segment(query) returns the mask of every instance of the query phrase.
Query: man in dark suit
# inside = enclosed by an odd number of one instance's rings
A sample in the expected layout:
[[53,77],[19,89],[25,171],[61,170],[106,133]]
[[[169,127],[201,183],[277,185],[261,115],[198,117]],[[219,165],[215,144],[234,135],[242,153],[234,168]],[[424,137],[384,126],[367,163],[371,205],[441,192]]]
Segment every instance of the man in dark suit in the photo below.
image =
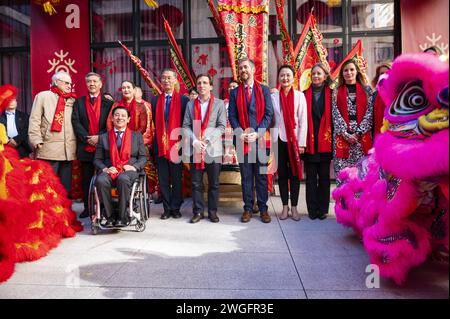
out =
[[80,214],[79,218],[85,218],[89,216],[88,209],[88,200],[90,180],[94,174],[94,167],[93,163],[96,147],[100,135],[106,132],[106,123],[108,115],[113,104],[113,101],[103,97],[100,93],[102,86],[102,80],[99,74],[91,72],[85,76],[86,83],[89,95],[78,98],[75,102],[72,117],[72,123],[77,139],[77,159],[81,162],[82,178],[82,186],[84,207],[84,211]]
[[160,81],[164,92],[160,96],[152,98],[152,111],[155,130],[155,135],[154,149],[156,161],[156,165],[162,198],[163,200],[164,213],[161,215],[161,219],[176,218],[181,218],[180,207],[183,201],[182,194],[182,173],[183,165],[180,158],[181,152],[181,129],[187,104],[189,99],[175,91],[175,86],[177,82],[177,73],[172,69],[165,69],[162,72]]
[[8,145],[16,149],[21,157],[27,157],[31,152],[31,148],[28,142],[28,136],[29,116],[25,113],[21,112],[17,110],[17,99],[16,101],[17,89],[12,86],[8,86],[14,94],[9,98],[2,102],[2,106],[6,107],[4,112],[1,113],[0,119],[0,123],[6,127],[8,139]]
[[196,82],[198,98],[193,100],[188,103],[183,123],[183,128],[190,141],[191,167],[193,207],[193,216],[190,223],[196,223],[204,218],[204,211],[205,205],[203,197],[203,174],[206,170],[208,177],[208,217],[212,223],[216,223],[220,221],[217,215],[217,210],[219,195],[219,177],[221,168],[223,149],[222,135],[225,131],[227,122],[225,105],[223,101],[214,97],[211,93],[213,88],[213,79],[208,75],[202,74],[197,77]]
[[130,199],[132,184],[139,176],[139,172],[143,170],[147,160],[146,151],[141,133],[130,130],[127,126],[130,120],[130,113],[125,107],[119,106],[112,111],[114,128],[108,132],[100,135],[95,155],[94,162],[95,167],[99,170],[96,182],[96,186],[105,209],[106,218],[107,220],[106,227],[112,227],[114,220],[112,209],[112,200],[111,189],[115,181],[119,196],[119,215],[114,226],[119,227],[123,227],[128,224],[127,206]]
[[[244,205],[244,212],[240,220],[245,223],[249,222],[252,216],[253,202],[253,181],[257,182],[256,183],[257,202],[260,213],[261,220],[265,223],[269,223],[271,219],[268,213],[268,182],[266,173],[261,173],[261,168],[267,167],[267,161],[259,156],[257,149],[259,147],[266,148],[263,138],[266,131],[270,128],[274,111],[273,110],[272,101],[269,88],[267,86],[260,84],[254,80],[255,68],[255,63],[251,60],[246,58],[239,61],[239,72],[242,83],[239,87],[230,92],[230,102],[228,111],[230,124],[237,134],[236,139],[236,143],[238,155],[241,154],[239,161],[241,176]],[[250,156],[251,152],[256,152],[256,155]],[[256,145],[256,141],[265,145]]]

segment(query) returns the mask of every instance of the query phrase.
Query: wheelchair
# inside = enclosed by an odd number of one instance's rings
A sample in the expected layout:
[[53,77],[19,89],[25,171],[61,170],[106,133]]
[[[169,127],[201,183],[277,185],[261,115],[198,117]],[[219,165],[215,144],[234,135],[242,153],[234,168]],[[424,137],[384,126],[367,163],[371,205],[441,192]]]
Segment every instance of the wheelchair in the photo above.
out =
[[[146,222],[149,217],[151,200],[149,199],[147,189],[147,178],[145,172],[140,172],[138,177],[134,182],[132,186],[130,200],[127,207],[128,221],[126,227],[133,226],[137,232],[143,232],[146,228]],[[88,209],[91,220],[91,228],[92,234],[96,235],[99,230],[120,230],[123,228],[109,227],[105,227],[106,220],[104,212],[104,209],[95,185],[97,175],[94,175],[90,182],[88,204]],[[117,193],[117,189],[113,187],[111,191],[112,193],[112,200],[113,214],[118,214],[118,203],[119,199]]]

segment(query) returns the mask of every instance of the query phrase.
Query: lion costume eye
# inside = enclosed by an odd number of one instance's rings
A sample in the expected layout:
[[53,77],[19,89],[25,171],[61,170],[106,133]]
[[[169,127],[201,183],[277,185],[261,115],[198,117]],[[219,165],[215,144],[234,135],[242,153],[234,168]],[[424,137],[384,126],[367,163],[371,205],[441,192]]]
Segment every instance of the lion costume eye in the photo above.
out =
[[423,90],[421,81],[413,81],[407,83],[399,94],[397,98],[391,106],[390,111],[390,115],[402,116],[415,114],[420,112],[424,110],[429,106],[429,102],[426,97],[425,93]]

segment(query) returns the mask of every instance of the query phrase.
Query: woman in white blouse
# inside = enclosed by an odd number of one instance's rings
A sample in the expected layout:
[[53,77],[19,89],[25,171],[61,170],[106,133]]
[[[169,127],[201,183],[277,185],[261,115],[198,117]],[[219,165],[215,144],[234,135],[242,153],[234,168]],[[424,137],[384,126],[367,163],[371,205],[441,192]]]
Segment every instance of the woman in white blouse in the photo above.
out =
[[302,178],[302,170],[300,158],[300,154],[305,152],[307,137],[307,106],[305,97],[303,93],[293,89],[295,77],[294,69],[289,65],[282,65],[278,71],[278,82],[280,86],[280,92],[272,93],[272,98],[274,110],[275,128],[273,138],[278,145],[278,180],[283,207],[282,211],[279,218],[282,220],[289,218],[289,190],[290,188],[291,212],[291,218],[297,221],[300,220],[300,215],[297,209],[300,185],[300,181]]

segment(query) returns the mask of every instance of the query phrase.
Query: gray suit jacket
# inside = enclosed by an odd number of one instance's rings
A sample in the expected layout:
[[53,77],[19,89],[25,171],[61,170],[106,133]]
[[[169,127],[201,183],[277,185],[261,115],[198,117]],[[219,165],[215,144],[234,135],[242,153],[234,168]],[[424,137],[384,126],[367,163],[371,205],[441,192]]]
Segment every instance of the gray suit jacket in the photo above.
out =
[[[134,166],[139,173],[144,167],[147,161],[147,157],[142,135],[140,132],[132,132],[132,143],[130,161],[129,159],[128,165]],[[103,133],[105,134],[100,135],[95,155],[94,162],[95,167],[100,171],[108,167],[108,168],[112,166],[110,155],[110,150],[109,137],[108,133]]]
[[[213,103],[209,120],[205,134],[205,139],[208,143],[206,153],[211,157],[221,157],[223,153],[223,146],[222,135],[224,134],[226,126],[226,109],[223,100],[215,98]],[[187,106],[183,122],[184,135],[187,136],[189,140],[190,151],[189,155],[193,154],[193,144],[195,137],[193,132],[194,110],[194,102],[190,101]]]

